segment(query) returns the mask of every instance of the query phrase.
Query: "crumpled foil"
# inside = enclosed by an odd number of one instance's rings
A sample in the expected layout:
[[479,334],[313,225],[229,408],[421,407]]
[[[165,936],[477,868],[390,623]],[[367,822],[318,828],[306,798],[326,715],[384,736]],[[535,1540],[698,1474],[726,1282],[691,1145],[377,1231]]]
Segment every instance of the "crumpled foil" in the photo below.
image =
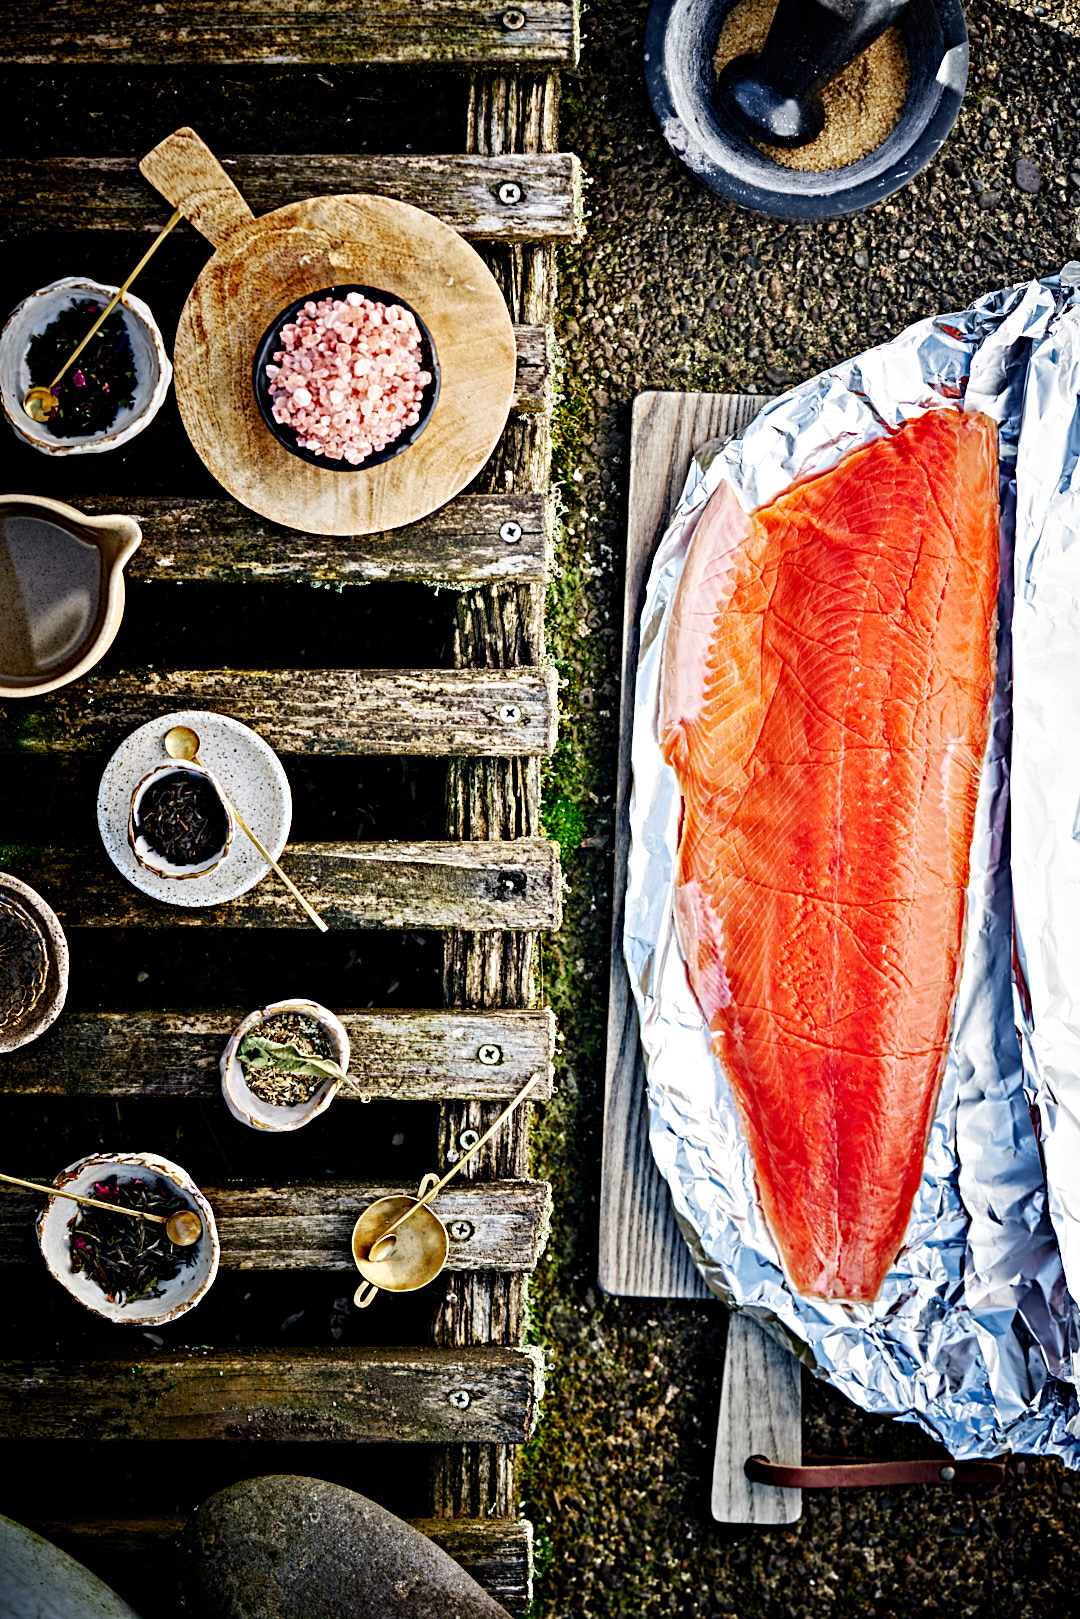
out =
[[[1064,1250],[1080,1295],[1080,974],[1064,977],[1064,961],[1080,970],[1080,525],[1070,526],[1070,482],[1080,449],[1080,265],[1068,265],[1061,275],[990,293],[962,312],[921,321],[893,340],[816,377],[766,406],[738,439],[700,451],[653,564],[642,615],[633,733],[634,793],[623,943],[646,1056],[651,1143],[695,1262],[712,1291],[731,1306],[748,1310],[807,1365],[865,1410],[919,1423],[960,1460],[1016,1452],[1054,1455],[1080,1469],[1080,1312],[1065,1283]],[[963,967],[940,1098],[904,1247],[874,1304],[849,1304],[801,1298],[789,1287],[757,1197],[750,1151],[681,958],[671,910],[681,795],[656,740],[661,654],[671,602],[693,531],[711,493],[726,478],[748,512],[923,411],[960,402],[999,421],[1003,531],[997,686],[977,808]],[[1023,905],[1016,899],[1024,984],[1012,1004],[1013,910],[1009,839],[1014,541],[1016,555],[1018,648],[1038,671],[1040,640],[1053,628],[1056,682],[1038,682],[1022,716],[1034,765],[1021,786],[1013,764],[1013,832],[1030,861]],[[1059,754],[1049,772],[1041,764],[1044,747]],[[1045,868],[1065,852],[1062,876]]]

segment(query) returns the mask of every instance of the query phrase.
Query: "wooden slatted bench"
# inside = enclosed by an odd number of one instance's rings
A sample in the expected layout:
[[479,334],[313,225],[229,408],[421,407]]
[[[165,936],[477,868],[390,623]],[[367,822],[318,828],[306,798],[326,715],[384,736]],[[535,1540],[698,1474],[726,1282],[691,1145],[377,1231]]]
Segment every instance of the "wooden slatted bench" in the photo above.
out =
[[55,0],[44,14],[20,7],[4,35],[0,61],[32,65],[97,65],[106,60],[119,65],[354,65],[439,64],[495,67],[574,66],[578,56],[578,21],[575,0],[530,0],[522,8],[478,3],[473,0],[383,0],[376,7],[359,0],[324,0],[316,7],[290,0],[241,0],[224,8],[214,0],[189,0],[165,6],[150,0],[127,0],[117,11],[104,11],[95,0]]
[[[550,1094],[554,1023],[534,1002],[535,934],[559,926],[561,886],[556,849],[539,836],[539,758],[553,747],[557,704],[553,675],[543,667],[542,592],[549,568],[552,251],[582,229],[577,160],[557,151],[558,68],[577,60],[577,6],[568,0],[500,10],[457,0],[385,5],[133,5],[108,18],[86,0],[59,0],[43,27],[10,14],[0,62],[26,65],[462,65],[474,68],[463,156],[240,155],[223,160],[256,214],[317,192],[375,192],[426,208],[476,243],[507,295],[519,350],[511,423],[475,487],[409,529],[331,539],[278,528],[221,496],[72,493],[81,510],[129,510],[144,529],[128,580],[208,587],[422,583],[456,589],[452,669],[134,669],[94,675],[36,704],[0,705],[0,752],[10,767],[94,764],[141,722],[180,706],[225,712],[255,727],[286,760],[435,755],[448,760],[445,841],[295,842],[283,861],[338,933],[362,929],[443,931],[445,1007],[436,1010],[339,1008],[354,1047],[350,1073],[333,1106],[344,1135],[369,1101],[435,1110],[437,1138],[429,1167],[447,1166],[534,1072],[540,1102]],[[233,1440],[249,1474],[283,1445],[418,1444],[429,1459],[427,1492],[407,1512],[516,1614],[531,1601],[531,1527],[519,1519],[515,1456],[534,1425],[541,1378],[537,1353],[524,1344],[524,1280],[546,1241],[551,1193],[528,1178],[528,1114],[525,1107],[439,1204],[453,1231],[446,1294],[434,1299],[429,1343],[318,1348],[168,1343],[75,1355],[22,1353],[13,1339],[0,1372],[0,1440],[49,1444],[87,1433],[119,1447]],[[0,1079],[7,1106],[71,1110],[129,1106],[212,1110],[218,1093],[217,1058],[241,1008],[134,1011],[72,1009],[37,1043],[4,1059]],[[373,1198],[412,1185],[385,1175],[370,1179],[245,1179],[206,1187],[222,1232],[222,1272],[287,1292],[290,1277],[348,1275],[351,1222]],[[125,885],[97,844],[12,843],[0,842],[0,864],[41,889],[88,949],[130,930],[150,936],[269,941],[305,925],[273,880],[210,914],[159,906]],[[135,246],[164,221],[162,203],[140,178],[135,156],[0,160],[0,230],[22,241],[113,232]],[[136,1514],[105,1516],[90,1490],[83,1499],[26,1509],[28,1521],[104,1573],[161,1555],[184,1521],[149,1492]],[[2,1275],[36,1276],[31,1197],[0,1205]]]

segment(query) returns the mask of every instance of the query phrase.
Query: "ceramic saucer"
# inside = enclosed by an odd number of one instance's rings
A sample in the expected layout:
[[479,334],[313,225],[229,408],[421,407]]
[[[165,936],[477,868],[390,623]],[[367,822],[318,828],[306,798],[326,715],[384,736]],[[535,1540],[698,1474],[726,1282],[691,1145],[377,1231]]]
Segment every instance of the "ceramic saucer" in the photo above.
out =
[[214,774],[237,809],[277,860],[288,841],[292,810],[291,790],[283,767],[270,746],[250,728],[226,716],[200,711],[184,711],[165,715],[137,729],[122,742],[107,765],[98,791],[97,824],[106,849],[119,871],[137,888],[156,899],[185,907],[205,907],[231,901],[254,887],[271,869],[239,829],[225,858],[210,872],[181,881],[160,876],[139,865],[127,841],[127,830],[132,791],[150,770],[167,761],[163,738],[173,726],[185,725],[195,730],[200,738],[199,758]]

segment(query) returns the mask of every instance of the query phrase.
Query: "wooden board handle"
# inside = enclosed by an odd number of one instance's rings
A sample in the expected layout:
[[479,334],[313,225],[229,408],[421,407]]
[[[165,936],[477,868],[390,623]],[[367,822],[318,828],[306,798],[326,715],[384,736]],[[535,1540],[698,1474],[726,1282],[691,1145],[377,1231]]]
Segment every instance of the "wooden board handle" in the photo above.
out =
[[173,132],[141,160],[139,167],[142,175],[216,247],[221,247],[238,228],[251,222],[253,213],[219,162],[193,129],[185,127]]

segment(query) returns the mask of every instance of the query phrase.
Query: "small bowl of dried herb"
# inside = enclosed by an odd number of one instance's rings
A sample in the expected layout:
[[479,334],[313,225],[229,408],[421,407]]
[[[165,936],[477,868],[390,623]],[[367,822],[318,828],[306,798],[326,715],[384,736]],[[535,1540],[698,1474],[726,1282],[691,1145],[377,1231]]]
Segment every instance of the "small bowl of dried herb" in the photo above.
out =
[[232,1116],[253,1128],[270,1131],[294,1131],[322,1113],[329,1106],[347,1072],[351,1047],[345,1028],[336,1016],[314,1001],[293,999],[274,1003],[247,1016],[235,1030],[220,1060],[223,1096]]
[[56,1187],[152,1214],[169,1215],[181,1209],[190,1209],[200,1216],[204,1230],[195,1244],[184,1248],[171,1243],[162,1224],[73,1203],[67,1198],[53,1197],[37,1218],[37,1233],[42,1255],[52,1276],[87,1309],[109,1320],[146,1326],[167,1323],[187,1313],[205,1296],[218,1271],[220,1246],[213,1213],[205,1197],[183,1169],[167,1159],[145,1153],[91,1155],[80,1160],[56,1177]]
[[55,282],[24,299],[11,314],[0,336],[0,402],[14,433],[40,451],[52,455],[96,453],[124,445],[149,425],[164,401],[173,374],[162,337],[148,306],[128,292],[54,390],[61,404],[44,423],[36,422],[25,410],[22,403],[30,386],[49,385],[92,326],[117,288],[71,276]]
[[128,841],[135,858],[142,866],[160,876],[182,879],[203,875],[218,866],[228,853],[235,828],[231,808],[212,773],[201,765],[180,760],[156,767],[139,782],[132,794],[128,825]]

